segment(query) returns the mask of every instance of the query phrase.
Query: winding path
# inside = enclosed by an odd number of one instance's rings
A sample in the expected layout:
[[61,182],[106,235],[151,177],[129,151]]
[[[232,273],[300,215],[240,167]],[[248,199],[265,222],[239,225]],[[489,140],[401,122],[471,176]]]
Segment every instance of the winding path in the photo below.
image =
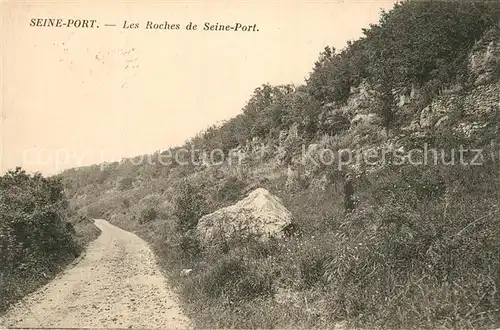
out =
[[154,256],[147,243],[134,234],[115,227],[104,220],[95,220],[96,225],[103,231],[97,240],[90,244],[84,257],[77,263],[60,274],[55,279],[14,306],[0,320],[1,327],[57,328],[141,328],[184,329],[189,327],[189,322],[182,313],[164,277],[155,262]]

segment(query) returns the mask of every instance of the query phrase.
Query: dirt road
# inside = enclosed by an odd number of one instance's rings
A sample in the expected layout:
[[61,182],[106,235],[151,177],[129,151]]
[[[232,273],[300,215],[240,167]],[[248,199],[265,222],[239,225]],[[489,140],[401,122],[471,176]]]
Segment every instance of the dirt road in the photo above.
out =
[[57,328],[146,328],[183,329],[189,327],[188,321],[179,308],[164,278],[154,260],[154,256],[146,242],[135,235],[120,229],[103,220],[96,220],[96,224],[102,231],[100,237],[90,244],[84,257],[74,266],[67,269],[47,285],[27,297],[21,302],[15,305],[0,321],[0,326],[5,327]]

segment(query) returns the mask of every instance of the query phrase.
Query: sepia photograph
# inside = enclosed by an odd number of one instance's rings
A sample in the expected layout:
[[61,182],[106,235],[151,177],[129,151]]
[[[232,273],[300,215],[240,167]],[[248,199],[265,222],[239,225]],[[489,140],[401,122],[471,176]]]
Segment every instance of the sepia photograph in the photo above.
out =
[[187,1],[169,0],[0,0],[0,329],[500,329],[500,0],[195,0]]

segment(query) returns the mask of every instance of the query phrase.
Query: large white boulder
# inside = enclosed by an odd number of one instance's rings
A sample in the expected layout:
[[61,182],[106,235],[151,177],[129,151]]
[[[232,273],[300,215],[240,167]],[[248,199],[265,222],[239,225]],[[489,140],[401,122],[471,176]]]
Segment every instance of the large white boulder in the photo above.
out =
[[273,195],[267,190],[262,188],[258,188],[250,193],[247,197],[233,205],[218,210],[210,214],[204,216],[198,221],[197,230],[201,243],[207,245],[225,240],[242,238],[251,236],[263,240],[273,237],[278,238],[283,236],[283,230],[292,223],[292,213],[288,211],[279,198]]

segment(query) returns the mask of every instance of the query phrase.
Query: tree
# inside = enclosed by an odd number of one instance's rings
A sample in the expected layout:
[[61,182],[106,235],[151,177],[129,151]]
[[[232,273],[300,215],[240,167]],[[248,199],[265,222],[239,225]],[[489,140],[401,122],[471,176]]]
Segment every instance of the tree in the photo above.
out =
[[356,51],[350,52],[356,48],[348,48],[337,55],[334,48],[326,47],[320,56],[307,81],[308,92],[318,101],[323,104],[331,102],[344,103],[347,99],[350,92],[350,87],[358,80],[358,75],[363,70],[353,70],[353,66],[351,66],[351,58]]
[[393,55],[393,50],[385,44],[386,39],[390,39],[390,32],[386,30],[377,27],[373,27],[369,34],[372,39],[368,48],[369,53],[368,58],[370,62],[370,67],[368,68],[369,76],[368,80],[375,92],[376,97],[374,105],[375,107],[374,112],[378,114],[382,119],[382,124],[388,135],[395,118],[395,105],[393,91],[397,84],[397,65]]
[[263,138],[270,134],[275,134],[281,129],[287,128],[287,123],[283,120],[286,116],[286,111],[284,108],[284,101],[287,96],[293,94],[295,90],[295,86],[289,84],[274,86],[268,84],[264,84],[256,89],[255,90],[251,98],[243,109],[243,112],[247,118],[247,122],[251,125],[251,135]]

